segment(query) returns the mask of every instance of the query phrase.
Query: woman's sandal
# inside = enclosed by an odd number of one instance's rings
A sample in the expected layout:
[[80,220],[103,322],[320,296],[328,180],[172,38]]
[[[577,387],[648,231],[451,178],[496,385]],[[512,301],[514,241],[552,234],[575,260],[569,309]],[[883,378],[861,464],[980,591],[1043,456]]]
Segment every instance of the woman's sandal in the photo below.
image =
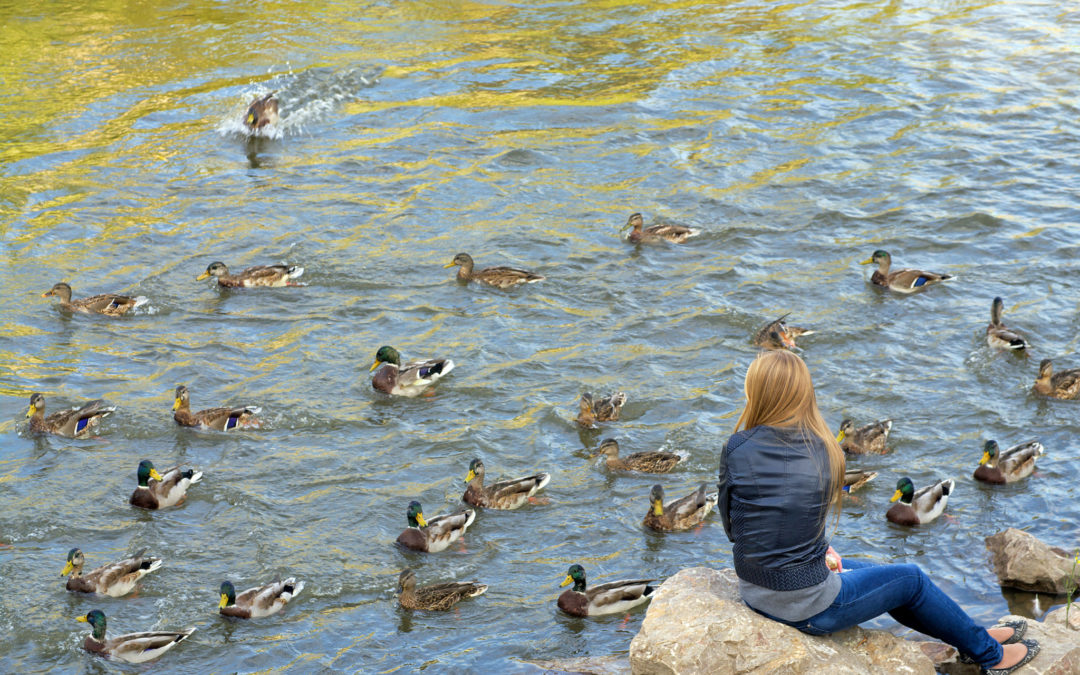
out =
[[1007,675],[1015,671],[1030,662],[1039,652],[1040,648],[1037,642],[1033,640],[1020,640],[1028,648],[1024,658],[1012,666],[1005,668],[982,668],[981,675]]
[[[1012,644],[1020,641],[1026,633],[1028,625],[1026,620],[1015,620],[997,624],[990,628],[1013,628],[1013,633],[1008,639],[1001,643],[1003,645]],[[959,653],[957,659],[958,663],[973,664],[976,662],[967,654]]]

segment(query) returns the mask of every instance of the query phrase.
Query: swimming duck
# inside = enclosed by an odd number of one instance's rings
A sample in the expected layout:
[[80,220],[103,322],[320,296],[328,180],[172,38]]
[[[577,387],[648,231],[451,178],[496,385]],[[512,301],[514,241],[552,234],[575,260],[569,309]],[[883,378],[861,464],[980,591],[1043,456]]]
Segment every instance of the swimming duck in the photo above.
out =
[[796,348],[795,338],[804,335],[814,334],[816,331],[794,326],[788,326],[785,321],[788,313],[762,327],[755,336],[754,344],[759,347],[774,350]]
[[701,232],[696,229],[677,225],[657,224],[643,229],[643,219],[640,213],[632,213],[629,218],[627,223],[619,232],[632,229],[627,238],[629,242],[637,244],[642,243],[649,243],[661,240],[665,240],[674,243],[683,243],[687,239],[697,235]]
[[83,647],[88,651],[99,655],[132,663],[141,663],[155,659],[194,633],[194,627],[181,632],[156,631],[125,634],[106,639],[106,616],[99,610],[91,610],[87,615],[76,617],[78,621],[91,624],[93,633],[84,640]]
[[521,478],[497,482],[489,486],[484,485],[485,468],[481,459],[473,459],[470,464],[468,473],[464,480],[469,484],[462,497],[463,501],[476,506],[504,510],[516,509],[525,504],[527,500],[546,485],[550,479],[549,473],[539,473]]
[[843,491],[848,492],[857,490],[864,486],[877,477],[878,473],[873,471],[849,470],[845,470]]
[[30,419],[29,430],[40,433],[50,433],[71,438],[88,436],[99,425],[100,420],[116,410],[114,406],[109,406],[102,400],[95,400],[87,403],[78,408],[57,412],[46,418],[44,414],[45,410],[45,400],[42,394],[34,393],[30,398],[30,402],[26,417]]
[[1043,359],[1040,364],[1038,377],[1033,388],[1036,393],[1053,398],[1064,399],[1075,399],[1080,393],[1080,369],[1070,369],[1057,373],[1053,373],[1052,363],[1051,359]]
[[891,259],[890,254],[883,250],[876,250],[869,259],[860,262],[860,264],[869,264],[876,263],[879,267],[873,274],[871,278],[872,283],[902,293],[912,293],[923,287],[956,278],[952,275],[929,272],[912,269],[902,269],[890,273]]
[[474,581],[466,582],[449,582],[417,588],[415,573],[410,569],[405,569],[400,573],[398,585],[399,603],[402,608],[413,610],[423,610],[444,611],[449,609],[463,599],[480,596],[487,590],[488,586]]
[[212,276],[216,277],[218,284],[223,287],[233,288],[268,287],[280,287],[301,285],[293,281],[304,274],[304,268],[300,266],[277,265],[257,266],[250,267],[237,274],[230,274],[226,265],[221,262],[213,262],[207,268],[205,272],[196,277],[196,281],[201,281]]
[[986,339],[989,346],[993,348],[1015,350],[1022,350],[1027,348],[1028,344],[1020,335],[1004,326],[1001,320],[1003,308],[1003,300],[999,297],[995,297],[992,303],[991,312],[991,320],[986,330]]
[[579,414],[576,421],[582,426],[593,427],[596,422],[618,421],[621,410],[627,399],[627,395],[622,392],[617,392],[607,397],[596,399],[589,392],[582,394],[579,406]]
[[409,527],[402,532],[396,540],[399,545],[414,550],[432,553],[443,551],[452,543],[462,537],[475,519],[477,513],[472,509],[462,509],[453,514],[437,516],[428,520],[424,518],[421,505],[418,501],[411,501],[408,507],[407,518]]
[[707,485],[703,482],[697,490],[686,496],[664,505],[664,491],[662,485],[657,484],[652,487],[650,495],[650,507],[643,521],[645,526],[658,531],[672,531],[689,529],[701,523],[717,504],[719,493],[706,494]]
[[896,502],[887,512],[886,516],[889,521],[901,525],[915,525],[929,523],[943,513],[955,484],[952,479],[947,479],[915,491],[911,478],[905,477],[898,481],[896,491],[889,501]]
[[271,92],[261,97],[257,97],[249,106],[244,119],[245,126],[252,130],[257,130],[271,124],[276,125],[279,121],[279,102],[275,95],[276,92]]
[[237,595],[231,582],[223,581],[220,588],[219,614],[237,618],[263,618],[277,613],[292,599],[301,593],[305,584],[291,577],[284,580],[278,580],[260,587],[250,588]]
[[1034,471],[1037,458],[1044,454],[1044,447],[1039,441],[1030,441],[1013,446],[1004,451],[1000,451],[997,442],[989,439],[984,446],[984,451],[979,465],[973,474],[975,479],[990,483],[999,484],[1017,481],[1028,476]]
[[450,268],[458,264],[459,268],[456,277],[458,281],[465,282],[473,280],[480,281],[501,288],[505,288],[520,284],[538,282],[544,280],[544,276],[523,270],[504,266],[487,268],[474,272],[474,261],[468,253],[459,253],[443,268]]
[[190,427],[197,427],[222,431],[227,431],[235,429],[258,428],[261,423],[254,416],[262,411],[259,406],[225,407],[207,409],[192,413],[190,409],[189,395],[187,387],[183,385],[178,385],[175,391],[175,398],[173,408],[175,422],[181,426]]
[[66,590],[87,593],[95,593],[119,598],[133,590],[140,578],[161,567],[162,559],[144,555],[146,549],[141,550],[131,557],[102,566],[83,574],[84,556],[80,549],[72,547],[67,556],[67,562],[61,574],[68,577],[66,584]]
[[557,603],[561,610],[572,615],[582,617],[619,613],[627,611],[650,600],[656,589],[650,585],[656,579],[614,581],[587,588],[585,571],[580,564],[570,565],[567,575],[559,587],[564,587],[573,583],[573,588],[565,591],[559,596]]
[[74,311],[86,313],[96,313],[113,317],[122,316],[130,310],[140,306],[148,302],[148,298],[141,296],[132,297],[115,294],[101,294],[72,301],[72,288],[66,283],[61,282],[55,284],[50,290],[42,294],[42,297],[59,297],[60,306],[69,311]]
[[376,354],[374,363],[368,371],[374,371],[378,368],[372,380],[372,385],[376,390],[396,396],[415,397],[453,370],[455,365],[452,360],[443,358],[409,362],[402,367],[399,353],[392,346],[381,346]]
[[203,472],[190,469],[182,472],[178,466],[166,470],[163,475],[158,473],[149,460],[143,460],[139,463],[137,472],[138,484],[130,499],[132,505],[151,510],[169,507],[181,503],[189,486],[202,480]]
[[886,443],[888,435],[892,426],[892,420],[887,419],[874,422],[857,429],[851,419],[846,419],[841,422],[839,433],[836,440],[845,452],[856,455],[871,454],[882,454],[888,451]]
[[648,473],[668,473],[684,458],[677,454],[664,451],[646,451],[634,453],[625,457],[619,457],[619,445],[615,439],[605,439],[600,444],[598,454],[604,455],[607,468],[611,470],[619,470],[636,471]]

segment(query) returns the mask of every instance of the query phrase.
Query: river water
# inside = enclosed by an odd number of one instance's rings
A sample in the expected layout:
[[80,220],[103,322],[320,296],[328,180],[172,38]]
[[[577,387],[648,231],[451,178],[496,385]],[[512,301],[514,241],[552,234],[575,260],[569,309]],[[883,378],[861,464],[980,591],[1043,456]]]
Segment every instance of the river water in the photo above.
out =
[[[1000,592],[989,567],[982,538],[1010,525],[1071,549],[1079,536],[1077,405],[1030,395],[1039,359],[1078,368],[1075,258],[1080,230],[1077,13],[1056,2],[730,2],[443,2],[297,3],[3,3],[0,143],[0,391],[0,666],[7,672],[133,671],[82,653],[80,614],[101,607],[113,632],[199,627],[158,665],[170,672],[531,671],[528,660],[626,652],[644,613],[582,621],[557,613],[558,584],[574,561],[584,565],[591,580],[670,575],[686,565],[730,565],[730,548],[716,516],[696,531],[659,536],[640,529],[654,477],[610,474],[591,458],[602,437],[617,437],[625,452],[664,447],[690,457],[662,482],[671,498],[715,477],[719,449],[733,429],[755,329],[780,314],[819,332],[800,340],[827,420],[894,418],[892,454],[850,462],[880,471],[878,481],[848,500],[834,544],[844,554],[919,563],[981,621],[1013,611],[1035,616],[1058,599]],[[491,479],[548,470],[546,499],[515,512],[482,512],[461,545],[437,555],[405,554],[393,547],[410,500],[419,498],[429,516],[456,508],[473,457],[483,457]],[[133,597],[94,599],[67,594],[59,573],[71,546],[84,550],[89,568],[144,547],[166,560]],[[407,357],[450,356],[458,365],[429,398],[391,400],[371,390],[367,369],[379,345],[392,344]],[[51,410],[102,397],[119,407],[94,440],[28,437],[23,416],[32,392],[44,392]],[[277,618],[239,623],[216,616],[217,588],[224,578],[245,589],[281,574],[305,579],[305,592]],[[952,475],[958,481],[947,519],[909,531],[885,522],[886,502],[903,474],[920,484]],[[393,603],[397,574],[409,565],[423,582],[475,578],[491,585],[487,594],[445,614],[403,613]],[[162,468],[183,461],[206,472],[180,508],[144,514],[126,504],[142,457]],[[170,419],[173,388],[188,385],[194,410],[228,403],[262,405],[264,428],[229,435],[180,429]],[[1039,436],[1048,449],[1032,479],[998,489],[970,478],[987,437],[1005,446]],[[216,259],[233,267],[282,262],[304,265],[306,287],[226,292],[193,279]],[[882,247],[897,264],[956,274],[958,280],[907,298],[877,291],[858,262]],[[62,279],[80,296],[122,291],[151,298],[136,315],[117,319],[63,313],[40,294]],[[459,251],[471,252],[479,267],[510,263],[548,276],[544,282],[508,291],[457,284],[443,266]],[[684,245],[630,246],[617,233],[633,211],[704,231]],[[573,423],[580,393],[616,391],[629,394],[622,421],[584,432]],[[1007,324],[1024,330],[1034,344],[1028,355],[990,353],[982,335],[995,295],[1005,298]],[[272,133],[248,139],[238,121],[254,95],[277,90],[283,119]]]

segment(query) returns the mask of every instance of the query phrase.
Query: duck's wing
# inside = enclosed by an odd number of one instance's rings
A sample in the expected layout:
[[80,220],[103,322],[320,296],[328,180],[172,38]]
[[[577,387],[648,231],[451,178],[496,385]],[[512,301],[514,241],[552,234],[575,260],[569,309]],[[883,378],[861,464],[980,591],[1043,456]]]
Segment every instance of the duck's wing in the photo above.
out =
[[655,579],[645,579],[643,580],[629,580],[609,582],[591,587],[586,590],[586,595],[589,600],[589,608],[588,613],[592,615],[624,612],[648,600],[656,588],[651,585]]
[[182,632],[143,632],[120,635],[106,641],[104,649],[110,656],[134,663],[139,663],[155,659],[189,636],[196,628],[192,628]]
[[47,428],[62,435],[74,436],[82,433],[101,419],[115,411],[115,406],[108,406],[104,400],[94,400],[78,408],[58,412],[51,415],[45,420]]
[[912,292],[924,286],[953,279],[954,275],[936,273],[913,269],[904,269],[888,274],[888,284],[890,288],[903,292]]
[[255,415],[262,411],[259,406],[242,406],[240,407],[221,407],[202,410],[193,413],[193,417],[203,426],[220,431],[227,431],[239,428],[245,428],[253,425]]
[[504,288],[509,286],[526,283],[533,283],[544,280],[544,276],[527,271],[510,267],[501,266],[483,269],[473,273],[473,278],[495,286]]

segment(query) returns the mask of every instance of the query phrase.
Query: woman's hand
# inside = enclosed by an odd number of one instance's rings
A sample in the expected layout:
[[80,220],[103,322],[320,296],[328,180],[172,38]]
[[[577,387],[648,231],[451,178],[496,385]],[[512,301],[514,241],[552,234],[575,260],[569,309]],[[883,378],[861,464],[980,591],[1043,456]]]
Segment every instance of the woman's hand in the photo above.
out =
[[829,569],[838,573],[843,572],[842,558],[830,544],[826,552],[825,557],[826,564]]

